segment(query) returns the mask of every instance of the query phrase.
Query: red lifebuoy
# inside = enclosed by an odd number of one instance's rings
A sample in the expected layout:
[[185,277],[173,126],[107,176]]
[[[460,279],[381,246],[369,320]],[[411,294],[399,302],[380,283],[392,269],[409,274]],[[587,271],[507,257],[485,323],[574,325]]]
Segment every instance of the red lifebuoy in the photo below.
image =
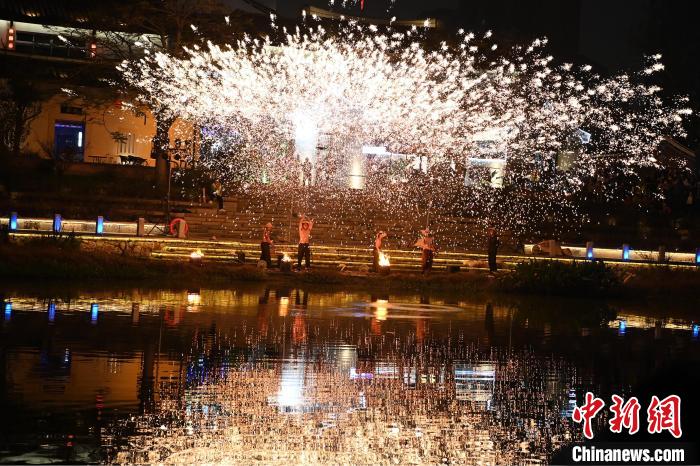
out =
[[178,223],[182,222],[184,225],[185,233],[185,237],[188,237],[189,227],[185,219],[181,218],[176,218],[171,221],[171,222],[169,226],[171,236],[177,236],[177,233],[175,229],[175,225]]

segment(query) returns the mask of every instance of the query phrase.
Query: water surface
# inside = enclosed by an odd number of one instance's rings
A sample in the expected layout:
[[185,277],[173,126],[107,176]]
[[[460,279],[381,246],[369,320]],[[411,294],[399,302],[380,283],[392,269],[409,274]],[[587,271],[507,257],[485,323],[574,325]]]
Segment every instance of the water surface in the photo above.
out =
[[[572,409],[588,390],[608,399],[612,393],[626,395],[657,381],[667,368],[700,361],[698,330],[691,317],[657,308],[572,300],[459,298],[423,295],[379,296],[355,292],[325,292],[247,286],[228,290],[99,290],[20,288],[2,294],[3,318],[0,333],[0,462],[163,462],[188,464],[206,462],[285,464],[316,462],[378,464],[457,463],[506,464],[548,462],[556,449],[581,439],[581,427],[571,422]],[[602,416],[597,430],[605,430]]]

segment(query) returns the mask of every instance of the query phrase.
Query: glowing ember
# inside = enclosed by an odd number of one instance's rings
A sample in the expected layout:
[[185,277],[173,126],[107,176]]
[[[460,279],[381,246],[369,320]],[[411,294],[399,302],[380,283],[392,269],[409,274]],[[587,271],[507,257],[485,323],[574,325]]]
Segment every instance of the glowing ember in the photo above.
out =
[[379,259],[378,263],[380,267],[389,267],[390,265],[390,261],[388,256],[382,252],[379,252]]

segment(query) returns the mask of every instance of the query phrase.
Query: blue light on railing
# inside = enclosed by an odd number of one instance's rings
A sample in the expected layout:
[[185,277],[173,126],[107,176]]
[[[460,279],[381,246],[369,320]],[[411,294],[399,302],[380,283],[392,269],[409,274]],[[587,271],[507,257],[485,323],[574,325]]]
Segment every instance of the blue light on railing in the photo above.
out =
[[100,235],[103,234],[104,230],[104,220],[103,216],[98,216],[96,222],[96,234]]
[[47,314],[48,312],[48,318],[49,322],[54,322],[55,318],[56,310],[56,304],[52,302],[48,304]]
[[54,215],[53,226],[53,232],[56,233],[60,233],[62,229],[62,218],[60,214],[56,214]]
[[593,250],[592,248],[588,248],[586,252],[586,257],[589,259],[593,259],[594,257]]
[[625,335],[626,331],[626,327],[627,325],[625,320],[620,320],[619,325],[619,334],[621,335]]
[[700,265],[700,249],[699,247],[696,251],[695,259],[695,263],[699,265]]
[[629,245],[625,244],[623,246],[623,250],[622,257],[625,261],[629,260],[630,256],[630,249]]
[[12,303],[10,302],[5,302],[4,307],[4,316],[5,320],[10,320],[12,313]]
[[92,303],[91,306],[91,321],[93,324],[97,322],[98,315],[99,309],[99,305],[96,303]]
[[10,214],[9,221],[9,230],[12,231],[16,231],[18,228],[18,215],[15,211]]
[[692,334],[693,338],[697,339],[700,334],[700,324],[693,324],[692,329]]

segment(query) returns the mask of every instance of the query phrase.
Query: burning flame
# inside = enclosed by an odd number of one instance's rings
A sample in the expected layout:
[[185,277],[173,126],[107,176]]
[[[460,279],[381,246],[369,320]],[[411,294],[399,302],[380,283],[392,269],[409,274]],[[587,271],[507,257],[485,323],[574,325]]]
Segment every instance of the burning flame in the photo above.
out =
[[382,252],[379,252],[379,261],[378,263],[380,267],[388,267],[390,266],[390,262],[389,257]]
[[203,256],[202,250],[198,249],[195,251],[194,251],[190,254],[190,258],[193,259],[201,259]]
[[283,262],[291,262],[292,260],[290,256],[285,252],[284,254],[283,252],[283,256],[281,260]]

